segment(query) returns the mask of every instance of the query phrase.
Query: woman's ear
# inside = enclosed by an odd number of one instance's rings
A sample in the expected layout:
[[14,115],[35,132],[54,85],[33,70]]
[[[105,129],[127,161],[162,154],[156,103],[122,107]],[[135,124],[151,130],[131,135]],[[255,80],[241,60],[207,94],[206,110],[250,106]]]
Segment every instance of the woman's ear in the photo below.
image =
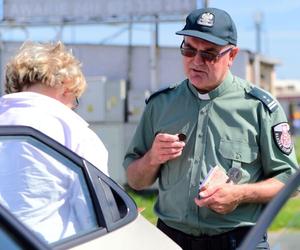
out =
[[60,101],[67,106],[71,108],[73,107],[74,101],[75,96],[73,92],[68,89],[69,88],[62,87],[60,94]]

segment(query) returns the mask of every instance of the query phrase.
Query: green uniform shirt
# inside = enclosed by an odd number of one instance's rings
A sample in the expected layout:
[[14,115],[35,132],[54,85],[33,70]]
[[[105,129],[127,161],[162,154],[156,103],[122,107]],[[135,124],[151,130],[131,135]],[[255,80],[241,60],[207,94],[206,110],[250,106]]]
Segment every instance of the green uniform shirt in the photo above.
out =
[[[153,96],[147,104],[130,146],[125,156],[124,163],[125,169],[133,161],[141,157],[150,149],[155,136],[158,132],[173,134],[183,133],[187,136],[186,143],[181,156],[174,160],[170,160],[161,166],[159,176],[159,193],[155,208],[156,214],[168,225],[185,233],[195,235],[206,234],[213,235],[228,231],[238,226],[254,225],[263,209],[263,204],[241,204],[232,213],[221,215],[205,207],[198,207],[194,202],[194,198],[198,196],[199,183],[203,181],[210,169],[216,165],[223,167],[227,171],[233,166],[241,167],[242,173],[242,178],[239,183],[253,183],[268,178],[274,177],[285,183],[298,166],[293,148],[290,154],[284,153],[276,143],[273,133],[273,126],[287,121],[284,111],[277,102],[272,102],[268,109],[268,103],[264,103],[264,94],[260,100],[249,93],[253,86],[246,81],[232,75],[230,72],[223,83],[206,95],[200,95],[190,82],[186,80],[176,86]],[[259,93],[265,93],[261,89]]]

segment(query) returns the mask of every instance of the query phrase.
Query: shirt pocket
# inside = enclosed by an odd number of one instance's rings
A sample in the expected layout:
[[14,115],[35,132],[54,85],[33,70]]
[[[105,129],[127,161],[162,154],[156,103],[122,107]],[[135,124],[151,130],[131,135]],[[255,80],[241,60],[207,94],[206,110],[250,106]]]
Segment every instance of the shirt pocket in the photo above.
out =
[[238,141],[230,141],[222,139],[221,138],[220,144],[219,151],[222,156],[227,159],[249,164],[256,160],[258,156],[258,146],[256,145],[251,145],[244,142]]

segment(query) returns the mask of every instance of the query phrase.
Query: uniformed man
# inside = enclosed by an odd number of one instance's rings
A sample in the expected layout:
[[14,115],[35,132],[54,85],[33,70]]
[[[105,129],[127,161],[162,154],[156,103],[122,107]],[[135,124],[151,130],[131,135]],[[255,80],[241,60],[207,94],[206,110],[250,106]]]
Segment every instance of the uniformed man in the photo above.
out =
[[[183,66],[187,79],[180,83],[155,93],[149,98],[141,120],[124,159],[124,166],[127,170],[128,184],[136,190],[147,188],[158,179],[159,189],[158,199],[155,205],[155,211],[158,216],[158,227],[175,241],[184,249],[236,249],[249,230],[256,222],[264,207],[282,188],[287,180],[298,167],[286,117],[282,108],[270,94],[250,83],[231,74],[230,68],[238,52],[236,27],[229,14],[222,10],[214,8],[194,10],[187,18],[185,27],[175,34],[184,36],[180,49],[183,59]],[[199,183],[203,182],[211,169],[217,166],[229,175],[228,180],[220,185],[204,186],[199,192]],[[270,249],[265,236],[259,244],[260,249]]]

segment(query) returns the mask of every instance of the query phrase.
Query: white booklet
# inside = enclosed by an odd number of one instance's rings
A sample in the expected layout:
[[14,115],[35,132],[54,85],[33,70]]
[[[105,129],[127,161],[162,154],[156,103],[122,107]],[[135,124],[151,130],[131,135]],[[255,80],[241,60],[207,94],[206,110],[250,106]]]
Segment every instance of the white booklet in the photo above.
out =
[[203,182],[199,185],[199,189],[200,191],[203,187],[214,186],[226,183],[227,182],[229,178],[226,173],[222,168],[217,165],[211,169],[208,174],[205,178]]

